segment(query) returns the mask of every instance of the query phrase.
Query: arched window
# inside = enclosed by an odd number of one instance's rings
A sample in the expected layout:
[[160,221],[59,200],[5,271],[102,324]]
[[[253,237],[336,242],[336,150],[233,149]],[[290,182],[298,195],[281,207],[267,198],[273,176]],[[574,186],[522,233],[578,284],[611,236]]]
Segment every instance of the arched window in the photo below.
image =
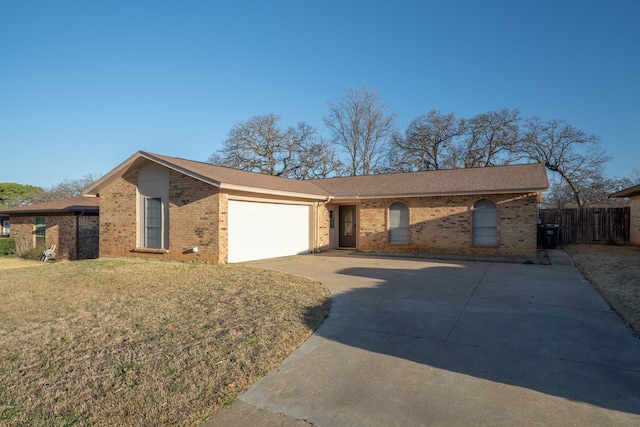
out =
[[497,246],[497,212],[496,205],[491,201],[487,199],[481,199],[474,205],[473,216],[473,246]]
[[389,209],[389,243],[409,243],[409,213],[408,208],[404,203],[396,202],[391,205]]

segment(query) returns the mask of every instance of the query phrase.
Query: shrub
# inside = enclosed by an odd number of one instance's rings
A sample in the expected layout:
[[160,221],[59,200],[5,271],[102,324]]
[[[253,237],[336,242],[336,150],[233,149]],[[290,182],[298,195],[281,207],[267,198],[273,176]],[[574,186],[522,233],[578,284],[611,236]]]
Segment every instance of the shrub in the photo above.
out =
[[28,238],[24,236],[20,236],[15,238],[15,252],[18,257],[24,258],[27,253],[33,249],[33,241]]
[[0,255],[8,255],[13,254],[16,252],[16,248],[15,241],[13,238],[0,238]]
[[40,260],[41,257],[43,252],[48,248],[43,245],[38,245],[34,248],[32,248],[24,252],[20,255],[19,256],[27,260]]

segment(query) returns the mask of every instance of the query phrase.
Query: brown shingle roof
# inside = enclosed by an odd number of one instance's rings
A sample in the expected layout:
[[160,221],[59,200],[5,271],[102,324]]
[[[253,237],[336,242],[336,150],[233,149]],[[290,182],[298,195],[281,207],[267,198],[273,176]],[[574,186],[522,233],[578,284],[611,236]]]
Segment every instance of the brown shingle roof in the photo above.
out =
[[417,172],[322,179],[314,181],[319,187],[331,192],[335,198],[357,198],[415,196],[426,196],[472,194],[487,194],[541,191],[546,190],[549,186],[544,164],[524,164],[518,165]]
[[5,209],[1,211],[4,214],[14,215],[19,214],[38,214],[53,213],[76,212],[90,211],[95,212],[99,211],[99,199],[95,197],[82,196],[80,197],[55,200],[44,202],[13,208]]
[[263,190],[271,190],[281,192],[321,196],[328,196],[329,194],[312,183],[312,181],[291,179],[245,171],[195,161],[149,153],[145,153],[149,158],[160,160],[181,169],[183,173],[202,178],[209,181],[212,181],[222,188],[228,188],[247,190],[255,189],[264,192]]
[[322,200],[330,197],[339,199],[385,197],[512,193],[532,192],[546,190],[549,186],[544,164],[532,164],[449,170],[430,171],[307,180],[295,180],[239,170],[173,157],[144,152],[138,152],[85,190],[84,194],[97,195],[101,187],[111,180],[123,175],[131,168],[148,161],[154,162],[223,189],[266,194],[293,196]]

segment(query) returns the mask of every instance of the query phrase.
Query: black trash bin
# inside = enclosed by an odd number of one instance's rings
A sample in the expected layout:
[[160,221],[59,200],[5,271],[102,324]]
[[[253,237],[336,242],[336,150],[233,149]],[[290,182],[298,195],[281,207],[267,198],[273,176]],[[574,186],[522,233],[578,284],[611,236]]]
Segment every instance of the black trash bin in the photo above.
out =
[[556,224],[548,224],[543,227],[543,245],[545,249],[554,249],[557,247],[559,238],[559,226]]

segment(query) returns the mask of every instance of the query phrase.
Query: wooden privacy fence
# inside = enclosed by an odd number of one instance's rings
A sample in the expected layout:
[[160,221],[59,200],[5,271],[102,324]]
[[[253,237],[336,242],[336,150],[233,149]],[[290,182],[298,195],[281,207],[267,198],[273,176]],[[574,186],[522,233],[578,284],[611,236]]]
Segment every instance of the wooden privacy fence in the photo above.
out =
[[591,243],[623,245],[629,243],[630,233],[630,207],[618,207],[616,208],[586,208],[564,209],[540,209],[539,214],[542,225],[551,224],[557,224],[559,228],[558,243],[568,244],[573,243]]

